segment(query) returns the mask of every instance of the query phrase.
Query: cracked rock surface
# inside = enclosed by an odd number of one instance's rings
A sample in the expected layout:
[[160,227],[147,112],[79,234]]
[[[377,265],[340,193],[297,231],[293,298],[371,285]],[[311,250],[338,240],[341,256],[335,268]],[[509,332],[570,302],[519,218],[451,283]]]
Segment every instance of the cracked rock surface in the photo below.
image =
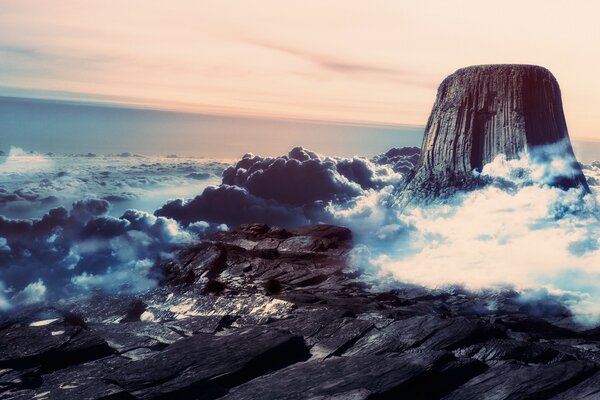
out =
[[359,270],[351,268],[352,234],[348,229],[329,225],[316,225],[287,230],[252,223],[233,232],[219,233],[209,240],[181,251],[176,260],[156,267],[161,280],[157,288],[133,297],[100,295],[56,306],[32,307],[2,317],[0,321],[0,399],[454,399],[599,399],[600,365],[600,331],[576,326],[567,310],[559,306],[538,308],[519,302],[516,292],[471,293],[461,290],[434,291],[406,286],[389,291],[369,286]]
[[532,160],[546,162],[557,157],[570,165],[546,183],[566,189],[581,186],[589,190],[586,180],[572,150],[562,104],[560,88],[551,72],[541,66],[512,64],[470,66],[460,69],[445,79],[439,87],[436,99],[425,129],[420,158],[416,169],[408,174],[406,186],[401,194],[401,203],[449,196],[459,190],[472,189],[488,182],[476,173],[481,172],[483,166],[492,162],[498,155],[504,155],[509,161],[527,153]]

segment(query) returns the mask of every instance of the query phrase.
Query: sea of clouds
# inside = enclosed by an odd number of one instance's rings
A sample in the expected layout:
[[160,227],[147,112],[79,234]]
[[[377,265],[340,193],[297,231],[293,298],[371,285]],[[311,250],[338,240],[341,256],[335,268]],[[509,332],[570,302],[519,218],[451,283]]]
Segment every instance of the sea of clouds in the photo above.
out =
[[[418,148],[393,149],[372,159],[328,157],[297,147],[281,157],[262,157],[250,154],[226,168],[224,162],[126,156],[106,158],[69,156],[68,164],[74,166],[58,179],[38,178],[56,173],[57,158],[21,152],[18,156],[33,159],[20,169],[13,159],[0,164],[0,195],[19,197],[24,210],[47,208],[42,218],[17,217],[8,199],[0,206],[0,252],[0,307],[7,309],[16,305],[50,301],[96,291],[135,292],[154,287],[156,280],[152,267],[156,262],[170,258],[176,250],[216,230],[230,229],[242,223],[259,222],[286,227],[309,223],[333,223],[348,226],[355,232],[354,264],[368,273],[366,279],[388,285],[414,284],[436,289],[458,285],[473,291],[512,288],[525,299],[552,299],[569,307],[581,323],[596,323],[600,318],[600,216],[598,205],[600,162],[582,166],[592,192],[579,188],[564,190],[548,185],[573,165],[558,144],[509,161],[500,156],[479,173],[493,183],[481,189],[459,194],[442,201],[401,208],[395,205],[396,187],[418,159]],[[124,193],[134,193],[132,204],[143,210],[114,211]],[[70,186],[74,178],[86,181],[73,190],[57,189],[60,178],[69,176]],[[203,186],[193,186],[195,196],[162,190],[170,184],[180,189],[201,181]],[[159,191],[160,206],[145,207],[142,190],[152,196]],[[107,174],[115,179],[101,178],[115,159],[128,160]],[[28,181],[20,195],[13,180]],[[68,207],[60,206],[47,211],[54,204],[68,200],[73,200]],[[136,184],[148,180],[153,185]],[[41,182],[50,179],[53,185]]]
[[[53,301],[95,291],[118,292],[135,292],[151,288],[157,283],[151,269],[155,263],[171,257],[174,251],[192,242],[205,233],[224,228],[217,224],[197,223],[183,230],[175,220],[153,216],[152,210],[171,198],[190,196],[219,181],[223,170],[229,165],[226,161],[184,158],[174,156],[148,157],[127,153],[103,156],[93,154],[77,155],[43,155],[12,147],[7,154],[0,156],[0,309],[10,309],[13,305]],[[137,209],[150,209],[146,213]]]
[[390,187],[401,179],[401,171],[407,171],[416,160],[418,149],[394,150],[369,160],[362,158],[349,159],[325,157],[297,147],[284,157],[265,158],[248,154],[232,166],[223,160],[185,159],[177,157],[146,157],[128,153],[110,156],[84,155],[59,156],[38,154],[12,148],[6,156],[0,157],[0,309],[9,310],[17,305],[56,301],[98,292],[121,293],[139,292],[154,287],[158,279],[152,266],[172,258],[175,252],[212,232],[229,229],[245,222],[265,222],[286,227],[307,223],[334,222],[335,218],[328,208],[330,204],[350,204],[355,198]]
[[13,147],[4,156],[0,154],[0,215],[13,218],[25,218],[40,217],[51,207],[62,205],[68,206],[75,201],[88,198],[95,198],[108,200],[112,203],[111,214],[117,215],[130,208],[137,208],[151,211],[163,204],[168,198],[190,197],[202,191],[205,187],[220,183],[222,171],[231,164],[232,160],[216,160],[197,158],[183,158],[172,155],[161,157],[149,157],[127,152],[113,155],[99,155],[91,153],[70,155],[38,154]]
[[[430,288],[446,288],[458,286],[474,291],[493,289],[519,291],[523,300],[555,300],[570,308],[579,322],[586,324],[596,324],[600,319],[600,212],[598,205],[600,162],[582,166],[592,193],[582,187],[565,190],[549,185],[560,183],[561,179],[577,172],[563,143],[537,148],[515,160],[508,160],[502,155],[484,167],[480,175],[491,183],[487,186],[474,191],[459,193],[445,200],[405,208],[381,207],[387,201],[377,196],[363,200],[369,204],[339,211],[340,221],[357,228],[362,237],[356,251],[358,264],[370,266],[380,281],[385,277],[404,283],[421,285]],[[365,210],[386,209],[380,213],[382,225],[377,229],[360,230]],[[364,222],[372,220],[370,215]]]

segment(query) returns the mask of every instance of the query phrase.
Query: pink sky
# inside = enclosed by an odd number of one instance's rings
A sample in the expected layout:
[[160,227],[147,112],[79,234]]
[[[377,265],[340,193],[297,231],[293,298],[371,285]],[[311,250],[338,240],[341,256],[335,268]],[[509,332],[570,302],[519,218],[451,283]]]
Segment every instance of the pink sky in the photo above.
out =
[[38,93],[38,97],[72,98],[140,104],[162,108],[223,114],[269,116],[343,122],[424,125],[434,99],[436,88],[443,78],[462,66],[487,63],[523,63],[543,65],[551,70],[560,82],[571,137],[600,139],[600,77],[600,24],[596,23],[600,8],[592,2],[524,1],[483,2],[479,1],[380,1],[356,2],[331,0],[315,2],[275,0],[245,1],[61,1],[3,0],[0,8],[0,96],[16,93]]

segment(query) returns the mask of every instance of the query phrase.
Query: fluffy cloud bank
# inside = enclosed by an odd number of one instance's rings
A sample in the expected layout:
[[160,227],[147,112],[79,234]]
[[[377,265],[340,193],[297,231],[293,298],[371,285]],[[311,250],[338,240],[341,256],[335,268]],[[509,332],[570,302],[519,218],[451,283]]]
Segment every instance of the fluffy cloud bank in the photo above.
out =
[[[5,309],[11,305],[50,301],[98,290],[114,293],[146,290],[156,285],[151,267],[158,261],[169,259],[174,251],[201,236],[216,230],[225,230],[245,222],[264,222],[272,225],[295,226],[311,222],[332,221],[332,207],[353,207],[358,199],[374,197],[384,188],[392,185],[401,178],[400,169],[406,166],[404,159],[413,160],[418,156],[418,149],[410,151],[393,150],[372,160],[357,157],[352,159],[326,157],[301,148],[294,148],[288,155],[272,158],[247,155],[225,171],[222,185],[207,187],[199,196],[187,201],[181,199],[170,201],[153,214],[131,209],[115,216],[111,204],[125,198],[135,198],[142,193],[139,188],[157,187],[170,180],[181,186],[188,182],[210,179],[222,164],[205,162],[199,171],[197,162],[172,158],[156,160],[139,157],[107,157],[99,156],[73,157],[45,156],[13,149],[0,166],[0,185],[0,204],[4,211],[15,211],[20,206],[26,214],[65,201],[65,192],[87,196],[95,193],[105,198],[74,201],[70,209],[61,206],[50,209],[39,218],[20,218],[0,216],[0,308]],[[67,168],[71,165],[79,165],[77,169]],[[58,195],[44,197],[50,192]]]
[[0,307],[7,307],[8,302],[26,304],[68,296],[96,289],[112,292],[131,292],[147,289],[154,285],[154,277],[150,275],[152,265],[157,261],[170,257],[171,252],[193,240],[195,235],[181,229],[176,221],[137,210],[129,210],[118,218],[109,216],[110,204],[107,200],[88,199],[75,202],[70,210],[60,207],[52,209],[40,219],[8,219],[0,215],[0,279],[3,283]]
[[285,227],[318,222],[330,222],[350,227],[355,233],[357,267],[369,271],[374,282],[411,283],[433,288],[461,285],[473,290],[511,287],[521,292],[524,303],[560,302],[570,307],[580,321],[595,323],[600,319],[600,212],[597,205],[600,176],[600,164],[582,166],[593,193],[580,189],[563,190],[549,185],[556,182],[555,176],[569,175],[573,161],[547,156],[561,153],[560,149],[550,148],[514,161],[499,157],[480,171],[490,182],[490,186],[466,193],[459,193],[443,202],[400,209],[394,206],[394,186],[418,160],[418,149],[395,149],[370,159],[326,157],[297,147],[282,157],[262,157],[249,154],[224,171],[222,185],[209,187],[191,200],[178,199],[166,203],[153,214],[132,209],[117,217],[108,215],[110,205],[104,200],[77,201],[69,210],[62,207],[52,209],[39,219],[0,219],[0,310],[16,303],[25,304],[92,290],[119,292],[143,290],[153,286],[152,265],[199,235],[248,222],[262,222]]
[[286,155],[272,158],[247,154],[238,162],[224,171],[222,184],[217,187],[208,187],[203,193],[188,202],[180,199],[168,203],[156,211],[156,215],[173,218],[185,224],[200,220],[225,223],[233,226],[249,222],[261,222],[285,227],[306,223],[333,222],[329,206],[342,207],[353,206],[355,201],[399,182],[402,177],[401,171],[418,160],[418,148],[393,149],[389,152],[371,159],[326,157],[297,146]]
[[[64,201],[64,192],[85,196],[97,192],[107,199],[74,200],[70,209],[61,206],[50,209],[39,218],[11,218],[0,215],[0,309],[6,309],[13,305],[52,301],[98,290],[113,293],[147,290],[155,285],[152,267],[157,261],[168,259],[174,251],[207,233],[245,222],[264,222],[272,225],[292,226],[332,219],[332,210],[342,207],[354,207],[357,199],[372,198],[384,188],[390,187],[402,177],[398,171],[406,166],[404,159],[414,160],[419,151],[393,150],[372,160],[357,157],[352,159],[326,157],[301,148],[292,149],[288,155],[272,158],[247,155],[225,171],[222,185],[207,187],[201,194],[190,200],[172,200],[153,214],[133,209],[125,211],[118,217],[110,214],[112,206],[108,200],[116,203],[124,196],[137,197],[136,188],[160,184],[164,179],[193,181],[210,179],[212,173],[199,170],[196,163],[178,159],[155,162],[141,157],[106,158],[101,156],[69,157],[45,156],[13,148],[0,166],[0,199],[0,204],[5,211],[13,211],[20,207],[27,213]],[[205,163],[208,171],[218,171],[222,164]],[[67,166],[82,165],[77,175]],[[45,195],[55,192],[63,197]],[[25,188],[16,188],[21,182]]]
[[98,198],[108,200],[112,205],[111,214],[118,216],[129,208],[154,210],[170,198],[194,196],[207,186],[219,182],[222,172],[230,163],[217,160],[178,157],[140,156],[107,156],[91,154],[83,155],[45,155],[29,152],[14,147],[4,156],[0,156],[0,214],[12,218],[40,218],[50,207],[69,206],[72,202],[85,198]]
[[[572,168],[571,163],[554,160],[549,164],[539,158],[524,156],[517,160],[508,160],[501,156],[492,163],[484,167],[482,173],[492,182],[489,186],[471,192],[459,193],[443,202],[398,210],[393,207],[387,211],[387,223],[363,236],[357,254],[362,252],[358,262],[370,266],[376,274],[375,281],[389,282],[389,277],[398,282],[422,285],[431,288],[463,286],[471,290],[511,288],[519,291],[527,301],[552,299],[568,306],[580,322],[596,324],[600,318],[600,214],[597,182],[600,175],[600,165],[583,166],[593,192],[589,194],[582,187],[565,190],[548,185],[556,183],[555,176],[562,176]],[[351,209],[335,214],[339,219],[352,214]]]

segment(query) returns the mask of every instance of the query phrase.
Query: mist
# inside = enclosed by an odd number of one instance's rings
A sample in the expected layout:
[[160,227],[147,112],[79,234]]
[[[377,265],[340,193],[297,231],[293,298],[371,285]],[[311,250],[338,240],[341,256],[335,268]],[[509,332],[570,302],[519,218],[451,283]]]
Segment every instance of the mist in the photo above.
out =
[[[332,209],[338,221],[351,227],[358,235],[356,267],[366,269],[371,275],[371,282],[389,287],[405,284],[421,285],[433,289],[463,288],[473,291],[496,290],[516,290],[529,301],[551,298],[569,307],[578,322],[588,325],[597,324],[600,320],[600,217],[598,206],[598,164],[583,166],[591,187],[591,194],[580,188],[565,190],[549,185],[557,178],[571,172],[573,158],[561,153],[559,144],[539,149],[531,155],[522,155],[518,160],[508,160],[502,155],[484,167],[481,175],[491,180],[491,185],[475,191],[458,193],[450,198],[423,205],[400,208],[388,205],[394,202],[394,193],[382,191],[355,199],[353,207]],[[547,158],[537,157],[542,152]]]
[[[47,302],[101,291],[112,293],[145,291],[155,286],[158,278],[151,273],[154,263],[170,259],[177,250],[215,231],[233,229],[241,223],[262,222],[286,228],[309,223],[331,223],[350,227],[356,236],[352,267],[363,271],[363,279],[378,288],[394,288],[413,283],[433,290],[458,287],[473,291],[516,290],[526,303],[549,299],[567,306],[582,325],[594,325],[600,321],[600,211],[598,207],[600,163],[581,164],[592,192],[579,188],[563,190],[551,184],[577,167],[559,143],[532,151],[513,161],[500,156],[478,173],[490,182],[489,186],[430,203],[403,207],[397,206],[398,184],[418,160],[418,149],[395,149],[371,158],[348,158],[327,156],[298,147],[279,157],[265,157],[249,154],[235,162],[137,156],[131,153],[111,156],[47,156],[13,148],[0,166],[0,174],[6,178],[2,187],[3,214],[14,213],[12,217],[3,216],[0,237],[1,289],[0,304],[5,310],[16,304]],[[70,170],[60,176],[66,165],[89,165],[76,176]],[[189,186],[181,197],[171,188]],[[157,193],[158,202],[150,203],[143,199]],[[110,163],[113,167],[109,174],[101,173]],[[18,181],[25,189],[7,186]],[[293,191],[309,186],[310,190]]]

